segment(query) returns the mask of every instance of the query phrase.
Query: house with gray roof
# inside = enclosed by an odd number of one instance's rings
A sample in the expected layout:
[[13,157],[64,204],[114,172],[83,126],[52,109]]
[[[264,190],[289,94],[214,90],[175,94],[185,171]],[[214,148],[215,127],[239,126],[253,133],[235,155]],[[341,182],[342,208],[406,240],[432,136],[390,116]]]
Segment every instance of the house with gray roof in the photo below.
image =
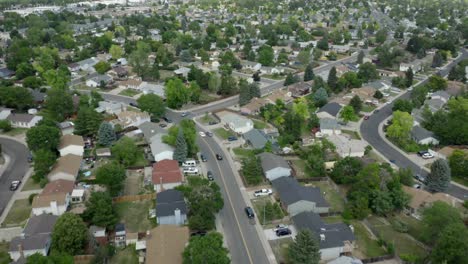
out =
[[341,105],[335,102],[330,102],[321,107],[316,113],[319,118],[335,118],[339,115],[338,114],[342,107],[341,106]]
[[43,118],[44,117],[35,115],[19,113],[11,113],[7,118],[10,122],[13,127],[22,128],[31,128],[38,124],[37,123],[43,119]]
[[355,237],[352,226],[349,226],[343,223],[325,224],[317,213],[309,212],[304,212],[291,217],[297,230],[309,229],[319,242],[319,246],[321,255],[321,260],[329,260],[337,258],[341,255],[351,253],[354,247]]
[[138,126],[142,133],[146,141],[150,146],[151,152],[155,161],[160,161],[166,159],[172,160],[173,156],[174,148],[171,146],[163,142],[163,136],[167,135],[167,131],[158,126],[156,123],[149,122],[145,122]]
[[10,70],[7,68],[0,68],[0,79],[9,79],[15,75],[15,72],[14,71]]
[[446,103],[448,102],[451,96],[450,94],[443,90],[440,90],[435,92],[430,95],[431,99],[438,99],[444,101]]
[[325,135],[336,135],[341,134],[341,127],[336,119],[330,118],[322,118],[319,120],[320,124],[320,132]]
[[138,87],[137,89],[141,91],[145,94],[155,94],[159,96],[164,99],[166,98],[165,95],[165,88],[164,86],[160,84],[156,84],[147,82],[142,82]]
[[8,253],[13,261],[17,261],[21,258],[25,258],[36,253],[39,253],[47,257],[50,248],[51,242],[51,234],[56,221],[57,221],[58,217],[53,215],[47,214],[42,214],[34,217],[34,214],[28,221],[21,235],[12,239]]
[[249,144],[255,149],[263,149],[267,143],[267,142],[271,142],[272,144],[273,150],[275,150],[279,149],[279,147],[275,139],[271,136],[269,136],[262,131],[258,129],[252,129],[242,135],[245,140]]
[[292,171],[289,165],[283,157],[271,153],[265,152],[258,155],[261,161],[261,165],[266,178],[271,181],[275,180],[281,177],[289,177]]
[[157,223],[160,225],[184,225],[187,220],[187,208],[182,191],[171,189],[157,193],[156,200],[156,211]]
[[415,140],[418,144],[427,145],[438,145],[439,141],[435,136],[433,132],[429,131],[422,127],[418,125],[417,125],[412,128],[412,129],[410,133],[413,140]]
[[304,186],[299,183],[295,178],[289,177],[281,177],[271,182],[273,187],[279,195],[281,203],[285,210],[292,216],[304,212],[325,213],[329,212],[329,204],[324,198],[321,193],[320,188],[314,187]]
[[106,101],[101,101],[97,104],[100,105],[96,108],[95,109],[96,112],[101,113],[105,113],[115,115],[113,114],[118,114],[125,110],[127,105],[121,102],[117,102],[111,101],[112,102]]
[[101,74],[99,74],[87,80],[86,81],[86,86],[95,88],[99,86],[103,83],[105,86],[113,80],[109,75]]
[[99,61],[97,58],[93,57],[86,59],[75,63],[70,65],[69,66],[70,71],[75,72],[80,70],[94,72],[94,67]]

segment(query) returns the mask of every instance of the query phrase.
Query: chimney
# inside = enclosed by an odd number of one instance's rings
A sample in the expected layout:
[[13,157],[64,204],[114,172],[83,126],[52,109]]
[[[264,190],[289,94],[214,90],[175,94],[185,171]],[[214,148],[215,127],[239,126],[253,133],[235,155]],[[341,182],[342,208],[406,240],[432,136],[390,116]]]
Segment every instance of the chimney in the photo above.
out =
[[321,241],[325,241],[325,234],[320,234],[320,239]]
[[181,218],[181,213],[180,209],[177,208],[177,210],[176,208],[174,212],[175,216],[175,220],[176,224],[180,225],[181,223],[182,225]]
[[18,250],[20,254],[20,257],[24,259],[25,258],[23,248],[23,246],[20,242],[18,245]]

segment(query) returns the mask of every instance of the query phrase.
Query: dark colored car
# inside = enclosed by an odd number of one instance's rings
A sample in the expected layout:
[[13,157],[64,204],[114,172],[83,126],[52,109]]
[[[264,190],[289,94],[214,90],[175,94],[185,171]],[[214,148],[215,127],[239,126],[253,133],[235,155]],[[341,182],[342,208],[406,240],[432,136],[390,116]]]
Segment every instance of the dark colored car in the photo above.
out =
[[428,151],[418,151],[417,154],[422,157],[424,154],[428,153]]
[[16,181],[12,181],[10,186],[10,190],[12,191],[16,191],[20,185],[21,183],[21,181],[19,180],[14,180]]
[[215,125],[219,123],[215,121],[209,121],[209,125]]
[[423,175],[417,174],[413,176],[415,177],[414,178],[423,183],[425,183],[426,180],[425,177],[421,176]]
[[246,213],[248,218],[251,219],[253,219],[255,217],[253,209],[250,207],[246,207],[245,210]]
[[210,170],[209,172],[208,170],[207,175],[208,180],[213,181],[214,179],[213,174]]
[[202,161],[203,162],[207,162],[207,159],[205,155],[203,154],[201,154],[200,157]]
[[167,127],[167,125],[163,123],[160,123],[159,126],[163,128]]
[[208,233],[205,231],[194,231],[190,233],[190,236],[204,236]]
[[284,229],[279,229],[276,231],[276,235],[279,237],[289,235],[291,235],[292,232],[291,231],[289,228],[282,228]]
[[30,163],[34,162],[33,161],[33,157],[30,153],[27,158],[27,161]]
[[220,154],[216,154],[216,159],[219,160],[223,160],[223,158]]
[[368,114],[367,116],[366,114],[364,117],[364,120],[368,120],[369,118]]
[[206,132],[206,135],[209,137],[213,137],[213,133],[211,132]]
[[156,117],[152,117],[150,118],[151,122],[158,123],[160,122],[160,119]]
[[237,137],[233,136],[229,136],[228,139],[228,141],[236,141],[237,139]]
[[172,123],[172,120],[166,117],[163,117],[163,120],[168,123]]
[[129,105],[134,107],[138,107],[139,106],[135,103],[131,102]]

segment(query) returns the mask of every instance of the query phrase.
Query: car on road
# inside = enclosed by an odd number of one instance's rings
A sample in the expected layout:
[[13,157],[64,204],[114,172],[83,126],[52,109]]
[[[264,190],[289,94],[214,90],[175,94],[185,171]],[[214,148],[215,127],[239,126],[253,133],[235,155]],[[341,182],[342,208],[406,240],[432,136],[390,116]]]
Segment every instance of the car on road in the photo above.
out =
[[181,115],[181,117],[185,117],[189,115],[189,113],[187,112],[182,112]]
[[213,181],[214,179],[213,174],[210,170],[209,172],[208,170],[207,175],[208,180]]
[[414,178],[419,181],[423,183],[425,183],[426,180],[425,177],[421,176],[423,175],[417,174],[413,176],[415,177]]
[[422,158],[424,159],[428,159],[435,158],[433,157],[435,156],[430,153],[426,153],[422,155]]
[[132,102],[128,104],[133,107],[137,107],[139,106],[135,103]]
[[168,127],[167,126],[167,124],[163,123],[161,123],[158,125],[162,128]]
[[204,132],[200,131],[199,134],[201,137],[205,137],[206,135]]
[[364,120],[368,120],[369,118],[368,114],[367,116],[366,114],[364,117]]
[[284,224],[278,224],[274,229],[275,232],[281,229],[289,228],[288,227],[288,225]]
[[213,137],[213,133],[208,131],[207,133],[206,131],[206,135],[209,137]]
[[216,159],[219,160],[223,160],[223,158],[220,154],[216,154]]
[[255,217],[254,212],[252,208],[248,206],[249,207],[245,207],[245,212],[247,216],[249,219],[253,219]]
[[377,109],[373,111],[375,112],[373,113],[378,113],[379,111],[379,109]]
[[203,162],[207,162],[207,159],[205,155],[203,154],[201,154],[200,157],[202,161]]
[[166,117],[162,117],[163,120],[168,123],[172,123],[172,120],[170,118]]
[[237,137],[233,136],[230,136],[226,139],[229,141],[234,141],[238,140]]
[[32,163],[33,162],[33,158],[32,154],[29,154],[27,158],[28,163]]
[[397,162],[393,159],[390,159],[389,161],[394,164]]
[[270,195],[274,192],[270,189],[260,189],[262,190],[258,190],[254,192],[254,195],[255,197],[266,196]]
[[10,185],[10,188],[8,188],[12,191],[16,191],[19,187],[21,183],[21,181],[19,180],[14,180],[16,181],[12,181]]
[[283,228],[285,229],[280,229],[276,231],[276,234],[278,237],[290,235],[292,234],[291,230],[288,228]]
[[210,122],[207,124],[211,125],[215,125],[219,123],[215,121],[209,121]]

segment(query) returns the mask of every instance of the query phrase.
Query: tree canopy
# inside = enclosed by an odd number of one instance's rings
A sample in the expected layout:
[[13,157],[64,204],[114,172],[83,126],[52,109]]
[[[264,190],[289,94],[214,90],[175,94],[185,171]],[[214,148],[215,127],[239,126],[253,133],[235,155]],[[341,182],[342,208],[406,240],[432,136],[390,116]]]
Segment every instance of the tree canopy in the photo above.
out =
[[88,235],[87,228],[85,224],[82,220],[78,215],[71,213],[67,212],[60,216],[54,226],[52,234],[52,247],[60,252],[62,252],[71,255],[75,255],[83,252],[83,248],[87,239]]

